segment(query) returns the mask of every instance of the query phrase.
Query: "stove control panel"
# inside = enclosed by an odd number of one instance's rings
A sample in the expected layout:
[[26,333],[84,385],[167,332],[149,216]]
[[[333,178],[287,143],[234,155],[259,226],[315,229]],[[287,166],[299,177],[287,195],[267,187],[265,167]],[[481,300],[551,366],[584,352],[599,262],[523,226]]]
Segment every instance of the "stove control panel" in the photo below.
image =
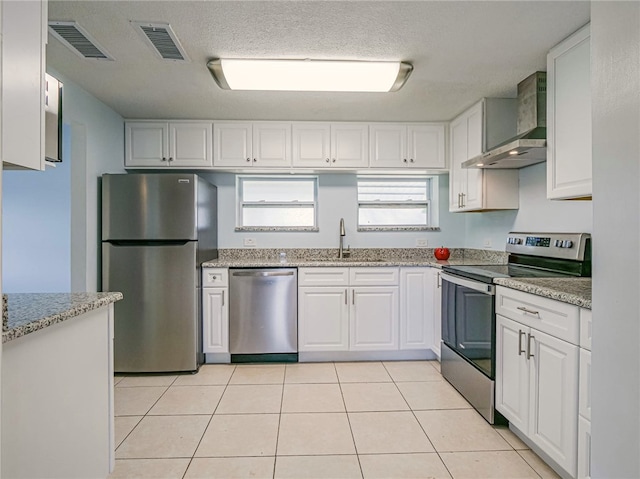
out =
[[582,261],[584,257],[587,241],[590,241],[590,235],[585,233],[530,233],[510,232],[507,237],[506,252],[511,253],[524,254],[536,256],[555,258],[568,259]]

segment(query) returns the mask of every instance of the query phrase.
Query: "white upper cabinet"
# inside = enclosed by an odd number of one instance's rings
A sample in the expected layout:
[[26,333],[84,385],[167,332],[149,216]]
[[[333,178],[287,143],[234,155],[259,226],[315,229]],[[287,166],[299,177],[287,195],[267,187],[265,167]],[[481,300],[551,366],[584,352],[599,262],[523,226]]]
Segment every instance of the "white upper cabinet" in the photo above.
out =
[[226,123],[214,122],[214,166],[245,168],[253,166],[260,167],[291,167],[291,124],[274,122],[232,122]]
[[293,167],[324,168],[366,168],[368,164],[368,124],[354,123],[310,123],[301,122],[293,124],[292,130],[293,140]]
[[590,65],[590,26],[586,25],[554,48],[547,55],[547,191],[547,198],[552,199],[570,199],[592,197],[592,143]]
[[2,60],[2,100],[1,105],[2,123],[2,158],[5,168],[23,168],[35,170],[44,170],[45,166],[44,144],[45,134],[45,52],[47,40],[47,0],[42,1],[13,1],[2,2],[2,46],[0,56]]
[[[494,142],[499,143],[498,138],[505,140],[509,138],[509,115],[502,112],[509,112],[513,103],[508,99],[483,99],[451,122],[450,127],[450,150],[451,154],[450,177],[450,212],[456,212],[507,209],[515,209],[519,208],[518,170],[486,170],[474,168],[462,168],[462,163],[483,153],[488,148],[495,146]],[[496,111],[495,116],[501,120],[496,125],[488,123],[487,110]],[[513,119],[513,135],[515,135],[515,117]]]
[[370,166],[374,168],[406,168],[442,169],[446,167],[445,145],[445,124],[412,124],[383,123],[370,125]]
[[163,168],[167,167],[186,168],[210,168],[212,164],[212,122],[196,122],[176,121],[172,122],[152,121],[132,121],[125,123],[125,167],[146,168]]

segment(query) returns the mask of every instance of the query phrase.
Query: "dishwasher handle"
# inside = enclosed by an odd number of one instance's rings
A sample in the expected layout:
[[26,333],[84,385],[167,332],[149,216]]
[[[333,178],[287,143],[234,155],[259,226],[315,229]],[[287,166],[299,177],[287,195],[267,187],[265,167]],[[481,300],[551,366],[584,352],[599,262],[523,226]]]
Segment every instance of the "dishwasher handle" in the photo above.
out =
[[291,271],[280,272],[254,271],[241,271],[239,272],[232,272],[232,276],[260,277],[265,277],[286,276],[293,276],[295,272]]

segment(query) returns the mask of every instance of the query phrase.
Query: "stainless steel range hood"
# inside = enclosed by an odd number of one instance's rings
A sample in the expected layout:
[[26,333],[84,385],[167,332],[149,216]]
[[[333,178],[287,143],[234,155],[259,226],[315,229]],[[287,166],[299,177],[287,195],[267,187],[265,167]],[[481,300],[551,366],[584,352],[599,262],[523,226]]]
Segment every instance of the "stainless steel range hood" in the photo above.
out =
[[546,161],[546,72],[536,72],[518,84],[518,107],[517,136],[497,146],[489,151],[462,163],[462,168],[479,168],[510,169],[521,168]]

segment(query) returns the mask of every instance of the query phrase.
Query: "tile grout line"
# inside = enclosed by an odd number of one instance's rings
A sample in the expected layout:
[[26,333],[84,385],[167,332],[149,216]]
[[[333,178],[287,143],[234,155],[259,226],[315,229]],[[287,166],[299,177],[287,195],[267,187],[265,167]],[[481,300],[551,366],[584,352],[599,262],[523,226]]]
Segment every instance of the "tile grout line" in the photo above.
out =
[[361,476],[364,479],[364,473],[362,467],[354,434],[346,404],[346,403],[342,389],[342,384],[340,380],[335,362],[333,364],[335,369],[341,396],[344,408],[345,408],[345,413],[348,423],[353,443],[356,457],[358,464]]
[[195,455],[201,443],[214,416],[216,411],[220,404],[229,384],[234,373],[235,373],[236,367],[234,367],[233,371],[229,378],[224,386],[224,389],[213,411],[200,439],[197,444],[186,468],[181,478],[184,479],[195,457]]

